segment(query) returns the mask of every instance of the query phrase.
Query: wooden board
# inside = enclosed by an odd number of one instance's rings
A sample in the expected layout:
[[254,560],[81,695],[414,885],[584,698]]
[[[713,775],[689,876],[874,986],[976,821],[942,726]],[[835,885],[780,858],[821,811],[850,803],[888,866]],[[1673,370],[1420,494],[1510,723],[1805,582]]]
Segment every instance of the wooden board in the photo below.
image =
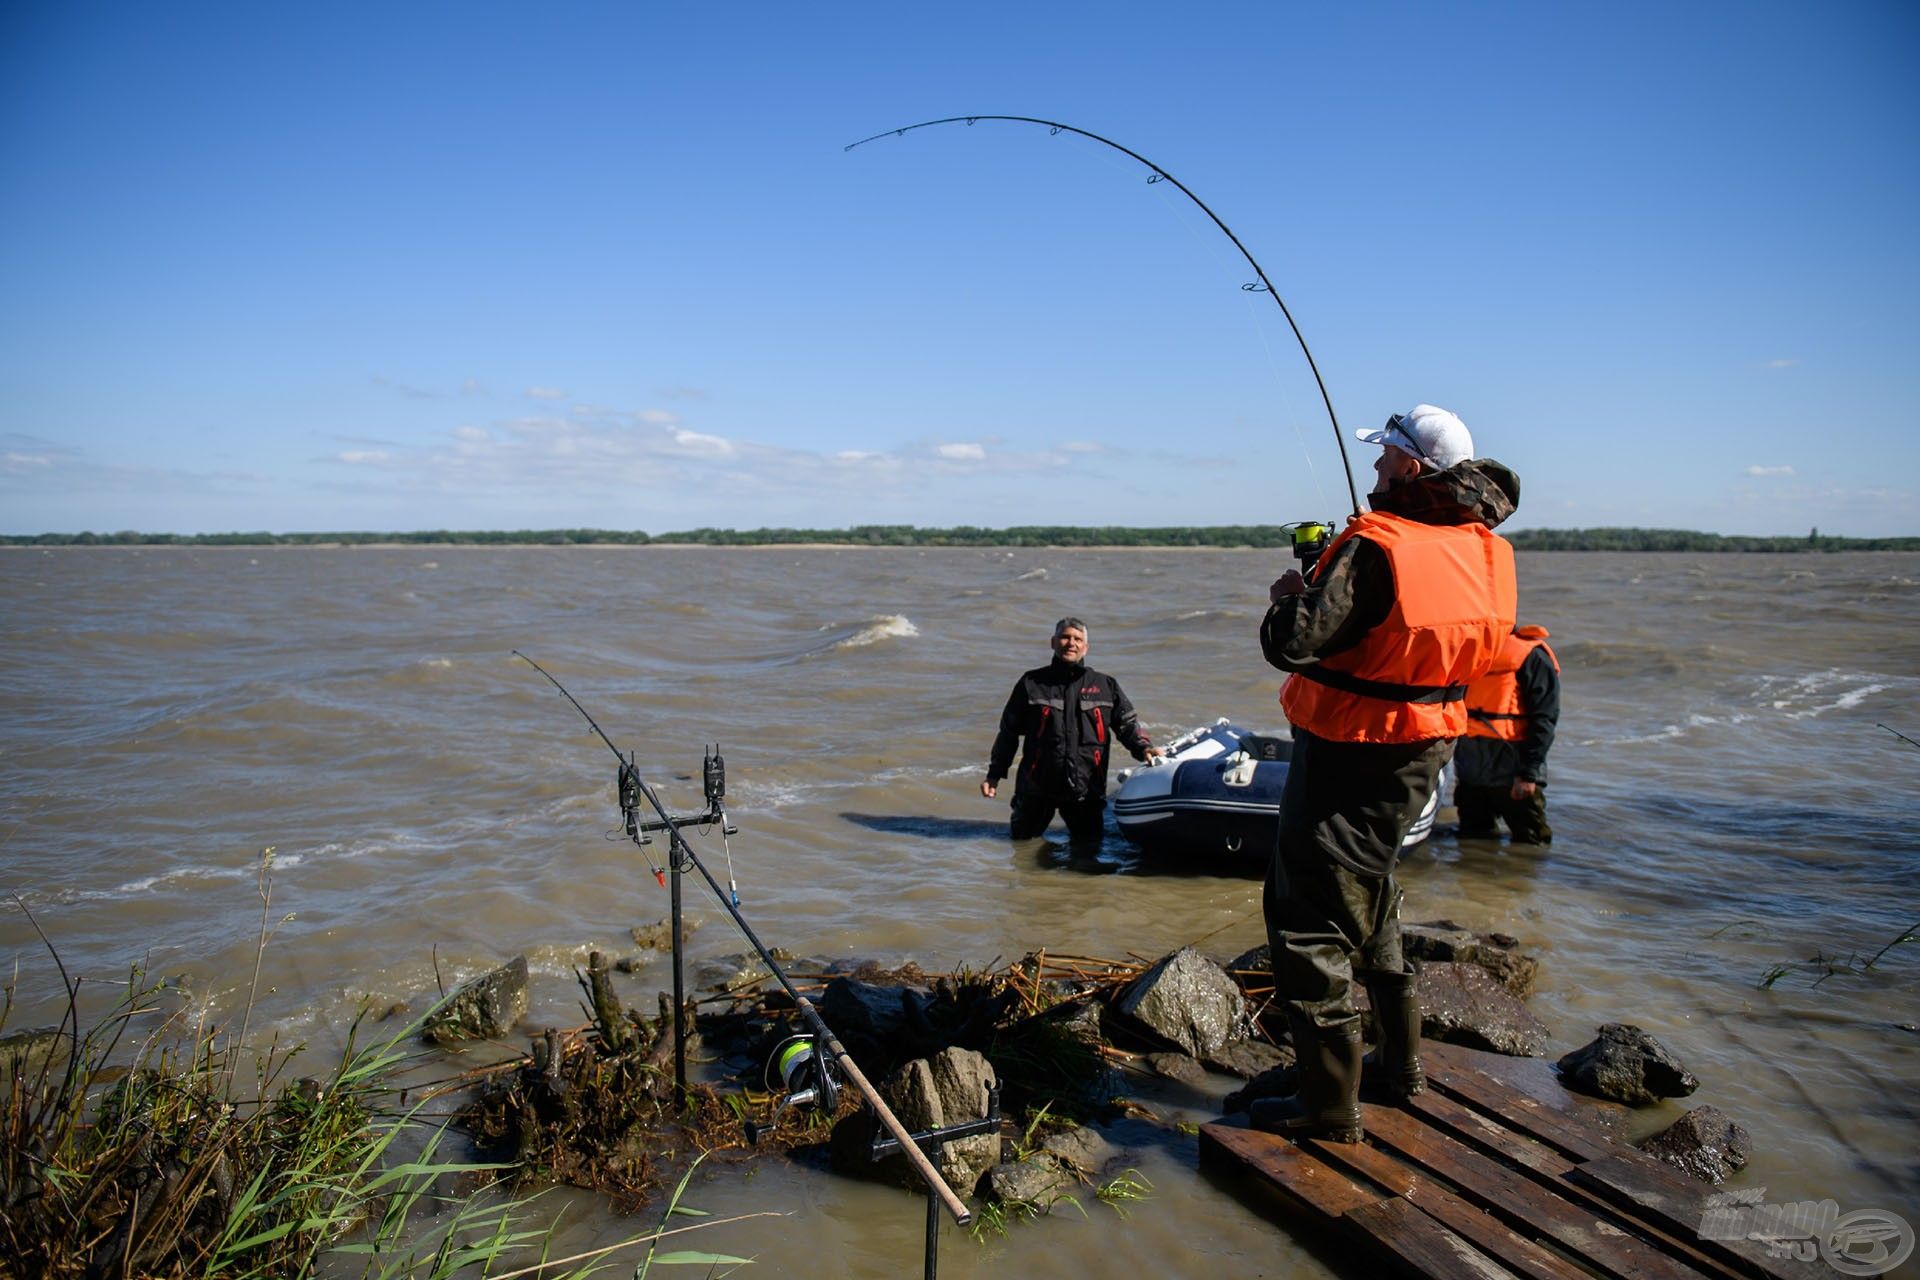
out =
[[1821,1269],[1770,1257],[1756,1243],[1702,1240],[1699,1234],[1709,1190],[1582,1119],[1575,1108],[1591,1105],[1554,1097],[1538,1063],[1510,1066],[1498,1059],[1431,1043],[1422,1046],[1430,1089],[1402,1107],[1363,1106],[1364,1144],[1300,1141],[1250,1130],[1242,1117],[1202,1126],[1202,1158],[1210,1167],[1240,1171],[1280,1193],[1287,1210],[1369,1253],[1353,1274],[1371,1277],[1383,1261],[1407,1276],[1489,1280],[1811,1280]]

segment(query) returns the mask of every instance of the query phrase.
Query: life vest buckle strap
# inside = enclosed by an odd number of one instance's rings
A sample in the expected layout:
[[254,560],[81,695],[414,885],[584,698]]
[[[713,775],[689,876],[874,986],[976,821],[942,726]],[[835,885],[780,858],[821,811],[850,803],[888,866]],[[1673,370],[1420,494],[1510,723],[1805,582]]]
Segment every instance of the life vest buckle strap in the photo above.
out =
[[1421,686],[1371,680],[1319,666],[1298,668],[1293,674],[1347,693],[1394,702],[1420,704],[1437,704],[1465,701],[1468,686],[1464,684],[1441,686]]

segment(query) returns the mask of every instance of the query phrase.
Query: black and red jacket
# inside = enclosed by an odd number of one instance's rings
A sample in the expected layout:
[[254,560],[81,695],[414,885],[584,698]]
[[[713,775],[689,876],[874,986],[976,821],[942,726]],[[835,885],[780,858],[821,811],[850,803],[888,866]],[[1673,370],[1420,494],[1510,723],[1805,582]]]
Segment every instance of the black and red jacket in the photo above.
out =
[[1017,790],[1056,800],[1097,798],[1105,795],[1107,767],[1115,739],[1137,759],[1143,759],[1152,741],[1140,728],[1134,707],[1114,679],[1081,663],[1069,664],[1056,659],[1047,666],[1026,672],[1010,693],[991,754],[987,777],[996,784],[1011,773],[1016,746],[1021,748],[1021,761],[1015,778]]

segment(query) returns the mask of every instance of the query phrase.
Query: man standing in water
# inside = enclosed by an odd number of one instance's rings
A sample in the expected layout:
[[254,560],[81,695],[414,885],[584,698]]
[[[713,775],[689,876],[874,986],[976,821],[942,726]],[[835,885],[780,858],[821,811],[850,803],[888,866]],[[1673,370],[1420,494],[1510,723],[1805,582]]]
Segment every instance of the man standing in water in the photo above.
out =
[[1117,738],[1137,760],[1163,755],[1139,727],[1137,713],[1115,679],[1085,666],[1089,635],[1083,621],[1069,616],[1056,622],[1051,642],[1053,658],[1049,665],[1026,672],[1014,686],[1003,712],[980,794],[995,798],[1000,782],[1009,775],[1017,744],[1023,748],[1012,801],[1010,836],[1017,840],[1042,835],[1057,810],[1066,822],[1072,842],[1098,844],[1102,835],[1110,742]]
[[1546,758],[1556,732],[1560,695],[1559,663],[1546,642],[1549,633],[1543,626],[1518,626],[1506,640],[1492,669],[1469,687],[1466,700],[1469,719],[1467,734],[1457,746],[1455,803],[1459,811],[1459,837],[1497,839],[1496,820],[1504,819],[1515,844],[1547,844],[1553,839],[1545,814]]
[[1519,479],[1499,462],[1474,459],[1471,434],[1456,415],[1425,403],[1359,439],[1381,445],[1369,512],[1355,516],[1306,577],[1292,570],[1273,583],[1260,638],[1267,661],[1290,674],[1280,693],[1294,741],[1263,903],[1278,994],[1283,1002],[1299,1064],[1294,1095],[1255,1101],[1249,1119],[1264,1130],[1358,1142],[1362,1035],[1350,988],[1356,974],[1366,983],[1379,1026],[1383,1084],[1404,1097],[1425,1087],[1417,1055],[1421,1011],[1400,945],[1400,891],[1392,875],[1404,835],[1434,790],[1438,776],[1467,724],[1465,689],[1492,665],[1516,617],[1513,549],[1490,531],[1515,510]]

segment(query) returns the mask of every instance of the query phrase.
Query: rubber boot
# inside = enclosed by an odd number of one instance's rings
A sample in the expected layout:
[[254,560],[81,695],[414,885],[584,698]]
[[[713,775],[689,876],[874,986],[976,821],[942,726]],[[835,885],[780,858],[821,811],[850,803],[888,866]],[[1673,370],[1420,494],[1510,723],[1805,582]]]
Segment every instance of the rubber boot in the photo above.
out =
[[1378,1032],[1377,1052],[1367,1055],[1363,1063],[1363,1079],[1370,1092],[1378,1092],[1402,1101],[1424,1091],[1425,1081],[1419,1055],[1422,1010],[1415,984],[1417,975],[1411,970],[1399,973],[1368,971],[1360,975],[1368,992]]
[[1324,1032],[1306,1020],[1289,1018],[1297,1061],[1296,1092],[1286,1097],[1257,1099],[1249,1106],[1249,1122],[1256,1129],[1298,1138],[1317,1137],[1344,1143],[1360,1142],[1362,1134],[1358,1104],[1362,1049],[1357,1026],[1350,1027],[1345,1034]]

